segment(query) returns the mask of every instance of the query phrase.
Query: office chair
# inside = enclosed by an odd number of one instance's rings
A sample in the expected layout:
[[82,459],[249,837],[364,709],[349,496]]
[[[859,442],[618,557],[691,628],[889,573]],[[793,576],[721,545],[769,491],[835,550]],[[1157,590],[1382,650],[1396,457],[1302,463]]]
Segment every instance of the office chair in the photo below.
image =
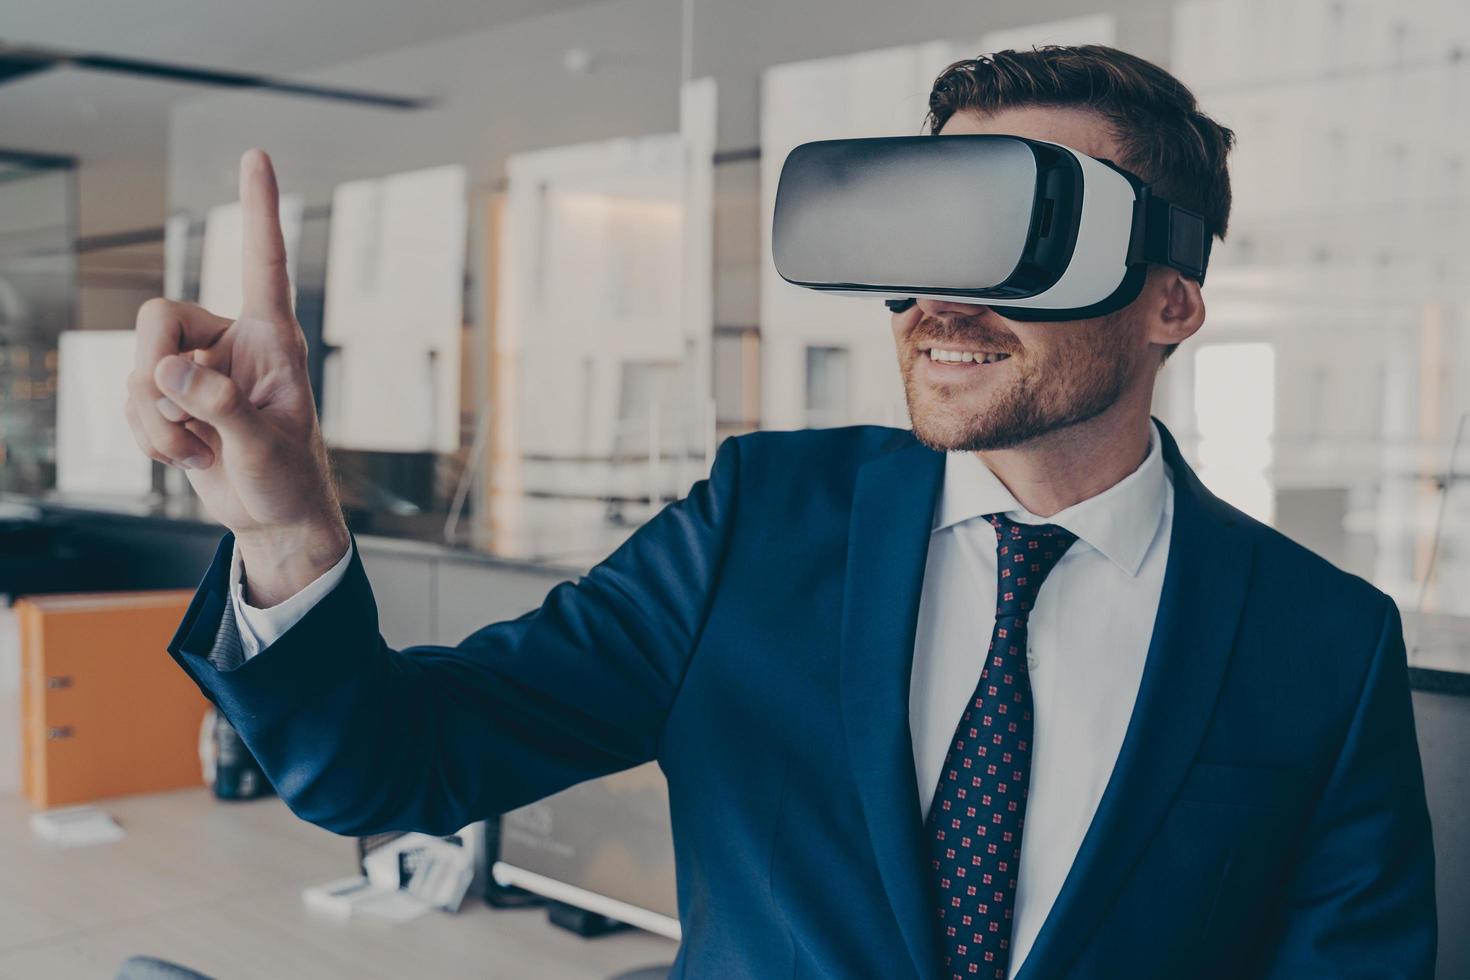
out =
[[212,978],[174,963],[148,956],[132,956],[122,964],[113,980],[212,980]]

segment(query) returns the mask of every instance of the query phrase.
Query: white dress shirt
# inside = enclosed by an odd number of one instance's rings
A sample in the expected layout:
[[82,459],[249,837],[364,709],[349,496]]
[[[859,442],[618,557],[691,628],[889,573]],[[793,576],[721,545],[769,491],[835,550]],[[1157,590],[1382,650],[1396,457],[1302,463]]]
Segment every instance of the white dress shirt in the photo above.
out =
[[[1013,920],[1011,977],[1018,971],[1059,892],[1111,775],[1134,705],[1160,599],[1171,533],[1174,492],[1155,426],[1151,425],[1149,454],[1139,468],[1114,486],[1045,519],[1027,511],[975,454],[948,453],[942,490],[933,521],[914,647],[909,713],[921,809],[927,814],[956,724],[974,691],[994,622],[997,586],[996,537],[984,515],[998,512],[1019,523],[1057,523],[1078,538],[1046,579],[1030,617],[1028,667],[1034,703],[1032,763]],[[243,598],[241,561],[236,551],[229,576],[236,620],[247,660],[279,638],[343,578],[351,557],[352,545],[337,564],[297,594],[268,610],[251,607]]]
[[335,565],[297,593],[281,603],[265,609],[253,607],[245,601],[243,593],[243,569],[238,549],[233,549],[229,581],[236,626],[240,638],[244,656],[247,660],[276,641],[336,586],[345,575],[352,553],[353,546],[350,542],[347,550]]
[[1138,469],[1110,488],[1044,519],[1026,510],[973,453],[949,453],[931,535],[917,627],[908,707],[921,806],[926,818],[955,728],[976,687],[994,623],[997,591],[996,534],[984,515],[998,512],[1017,522],[1059,524],[1078,538],[1045,580],[1028,621],[1028,665],[1034,705],[1032,762],[1013,917],[1010,976],[1015,976],[1049,912],[1076,855],[1116,761],[1135,702],[1157,612],[1171,536],[1173,490],[1155,426],[1150,426],[1150,451]]

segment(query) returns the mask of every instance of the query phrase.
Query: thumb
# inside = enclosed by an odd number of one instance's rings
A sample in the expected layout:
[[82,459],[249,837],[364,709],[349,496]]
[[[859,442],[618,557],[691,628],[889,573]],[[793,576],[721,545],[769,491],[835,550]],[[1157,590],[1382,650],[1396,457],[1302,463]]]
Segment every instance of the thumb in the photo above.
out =
[[253,437],[257,430],[257,412],[235,382],[226,375],[198,364],[187,356],[171,355],[160,360],[154,370],[154,381],[168,399],[189,415],[212,426],[221,433],[237,437]]

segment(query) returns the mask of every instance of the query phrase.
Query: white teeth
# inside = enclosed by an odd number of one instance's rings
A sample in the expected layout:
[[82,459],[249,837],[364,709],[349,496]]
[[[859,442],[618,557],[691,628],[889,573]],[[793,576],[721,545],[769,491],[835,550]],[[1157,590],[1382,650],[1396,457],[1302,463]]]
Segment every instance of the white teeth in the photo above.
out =
[[969,351],[950,351],[931,347],[929,354],[931,360],[952,363],[963,363],[974,362],[990,364],[1009,358],[1009,354],[997,353],[977,353]]

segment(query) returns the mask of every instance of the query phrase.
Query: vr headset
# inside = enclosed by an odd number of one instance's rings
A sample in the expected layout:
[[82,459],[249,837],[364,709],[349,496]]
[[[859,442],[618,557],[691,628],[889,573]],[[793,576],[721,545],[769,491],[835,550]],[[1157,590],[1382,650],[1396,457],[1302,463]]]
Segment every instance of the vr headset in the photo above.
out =
[[1096,159],[1059,144],[1007,135],[957,135],[835,140],[806,143],[790,152],[781,171],[775,203],[771,246],[777,271],[787,282],[826,293],[880,297],[897,313],[911,307],[919,296],[988,306],[1007,318],[1024,321],[1059,321],[1101,316],[1132,303],[1142,288],[1148,263],[1163,263],[1203,283],[1212,240],[1203,218],[1154,194],[1143,180],[1108,161]]

